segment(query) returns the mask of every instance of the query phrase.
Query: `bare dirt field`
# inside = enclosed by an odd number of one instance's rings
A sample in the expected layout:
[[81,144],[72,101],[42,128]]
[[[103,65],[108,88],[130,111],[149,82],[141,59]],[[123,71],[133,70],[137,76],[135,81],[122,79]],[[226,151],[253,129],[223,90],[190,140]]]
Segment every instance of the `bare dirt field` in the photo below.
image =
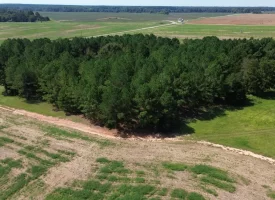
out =
[[[132,195],[142,195],[147,199],[170,199],[170,197],[185,195],[184,191],[188,191],[190,198],[199,194],[206,199],[225,199],[236,200],[243,199],[256,200],[267,199],[275,188],[275,165],[259,159],[214,147],[190,141],[172,141],[126,140],[109,137],[105,139],[96,135],[92,135],[85,132],[76,132],[69,129],[60,129],[46,122],[36,120],[24,115],[2,109],[0,113],[0,169],[4,169],[0,175],[0,199],[74,199],[74,194],[80,199],[84,199],[88,196],[97,199],[115,199],[118,194],[126,199]],[[198,172],[198,169],[204,167],[204,171]],[[206,169],[211,171],[208,177]],[[100,189],[97,185],[103,186]]]
[[235,14],[237,15],[232,15],[217,17],[207,18],[203,18],[195,20],[189,21],[189,24],[206,24],[225,25],[263,25],[270,26],[275,25],[275,14]]

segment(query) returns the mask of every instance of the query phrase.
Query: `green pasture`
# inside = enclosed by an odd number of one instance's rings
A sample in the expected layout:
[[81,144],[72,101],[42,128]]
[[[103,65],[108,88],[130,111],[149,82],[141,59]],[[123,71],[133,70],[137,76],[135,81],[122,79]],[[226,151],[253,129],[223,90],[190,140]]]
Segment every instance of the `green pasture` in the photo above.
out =
[[248,38],[252,37],[256,38],[271,37],[275,37],[275,26],[247,26],[225,25],[204,25],[180,24],[168,25],[172,21],[176,22],[178,18],[183,18],[189,22],[193,19],[197,19],[201,17],[212,17],[226,15],[225,13],[172,13],[168,15],[144,13],[83,13],[47,12],[42,13],[42,15],[48,16],[53,20],[49,22],[25,23],[14,23],[12,22],[0,23],[0,44],[5,40],[9,38],[28,38],[32,40],[34,39],[47,37],[51,39],[80,37],[92,37],[104,35],[121,35],[125,33],[134,34],[134,33],[153,34],[165,37],[175,37],[180,39],[185,38],[201,38],[207,36],[216,36],[223,39],[232,38]]
[[201,17],[210,17],[223,16],[228,14],[226,13],[170,13],[169,15],[152,13],[119,13],[97,12],[99,13],[93,12],[41,12],[39,13],[43,16],[48,16],[50,19],[58,21],[77,21],[81,22],[86,21],[103,21],[108,22],[106,21],[117,22],[131,22],[150,21],[173,20],[178,20],[178,18],[183,18],[186,20],[197,19]]
[[[235,38],[249,38],[253,37],[256,38],[275,37],[275,26],[259,26],[237,25],[206,25],[184,24],[178,24],[176,25],[168,26],[164,27],[160,27],[153,29],[143,30],[142,33],[147,34],[153,33],[159,36],[182,38],[201,38],[207,36],[216,36],[222,39]],[[141,31],[136,31],[139,32]]]
[[33,39],[42,38],[46,37],[52,39],[62,38],[81,37],[81,36],[86,37],[90,37],[119,32],[132,30],[164,24],[166,22],[138,22],[134,23],[130,22],[115,22],[117,23],[111,22],[66,22],[50,21],[52,22],[34,23],[0,23],[0,42],[8,38],[26,38]]
[[[34,39],[46,37],[52,39],[79,37],[91,37],[103,35],[121,35],[125,33],[134,34],[134,33],[153,34],[164,37],[175,37],[180,39],[187,38],[201,38],[207,36],[216,36],[222,39],[233,38],[248,38],[255,37],[253,38],[275,37],[275,26],[244,26],[222,25],[201,25],[183,24],[167,25],[171,22],[165,21],[132,22],[129,21],[125,22],[104,22],[100,21],[92,22],[66,22],[50,21],[52,22],[34,23],[0,23],[0,43],[9,38],[25,38]],[[153,28],[147,28],[149,27],[155,27]]]
[[45,102],[28,102],[24,99],[17,96],[3,96],[4,88],[3,86],[0,86],[0,105],[9,107],[17,109],[21,109],[26,110],[32,112],[38,113],[43,115],[61,118],[64,118],[69,119],[76,122],[87,123],[87,121],[81,117],[79,116],[66,116],[65,112],[61,111],[54,111],[54,107],[50,104]]
[[192,121],[188,125],[188,129],[190,133],[194,133],[191,135],[192,139],[209,141],[215,143],[251,151],[270,157],[275,158],[275,99],[266,99],[249,96],[251,103],[251,105],[237,109],[217,109],[200,119]]

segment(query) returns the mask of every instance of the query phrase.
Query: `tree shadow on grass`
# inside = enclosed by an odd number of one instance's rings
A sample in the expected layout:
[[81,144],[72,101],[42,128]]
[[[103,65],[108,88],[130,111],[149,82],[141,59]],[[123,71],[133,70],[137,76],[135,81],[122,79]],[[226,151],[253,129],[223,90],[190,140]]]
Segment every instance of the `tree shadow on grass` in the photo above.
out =
[[30,104],[35,104],[37,105],[44,102],[41,100],[31,99],[29,100],[24,100],[25,103]]
[[270,91],[266,92],[262,93],[264,94],[259,95],[260,98],[268,100],[275,100],[275,91]]
[[119,131],[119,136],[127,138],[129,137],[154,138],[161,138],[159,139],[168,138],[173,138],[179,136],[191,135],[195,133],[195,129],[188,124],[198,121],[209,121],[213,120],[218,117],[226,116],[226,111],[237,111],[242,110],[247,107],[255,105],[252,99],[247,99],[243,104],[235,106],[230,106],[222,104],[215,106],[202,107],[200,108],[189,110],[184,110],[180,116],[178,120],[174,121],[173,125],[169,125],[169,129],[161,129],[157,130],[151,129],[140,129],[129,131]]

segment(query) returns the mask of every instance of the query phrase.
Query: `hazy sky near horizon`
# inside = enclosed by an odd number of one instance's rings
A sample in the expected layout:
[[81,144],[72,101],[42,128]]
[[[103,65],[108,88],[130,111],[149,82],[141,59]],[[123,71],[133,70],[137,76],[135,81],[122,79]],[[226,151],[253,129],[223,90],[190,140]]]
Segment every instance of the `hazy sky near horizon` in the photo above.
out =
[[75,1],[71,0],[19,0],[0,0],[0,3],[11,3],[34,4],[55,4],[78,5],[133,5],[156,6],[271,6],[275,7],[275,0],[231,0],[227,1],[223,0],[154,0],[149,1],[147,0],[131,0],[133,1],[125,0],[79,0]]

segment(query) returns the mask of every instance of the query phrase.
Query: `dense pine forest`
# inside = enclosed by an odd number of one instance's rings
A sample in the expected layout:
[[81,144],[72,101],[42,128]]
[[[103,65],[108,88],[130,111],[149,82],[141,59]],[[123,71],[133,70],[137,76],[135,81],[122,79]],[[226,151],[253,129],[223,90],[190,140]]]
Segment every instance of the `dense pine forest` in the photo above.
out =
[[41,16],[38,12],[33,13],[35,12],[28,10],[24,11],[18,10],[0,9],[0,22],[30,22],[43,21],[47,21],[51,20],[47,17],[45,17]]
[[29,10],[41,11],[48,12],[112,12],[116,13],[119,12],[142,13],[161,13],[165,14],[172,13],[188,13],[193,12],[202,13],[206,12],[211,13],[259,13],[264,12],[275,11],[275,7],[196,7],[162,6],[87,6],[65,5],[46,5],[24,4],[2,4],[1,7],[10,9]]
[[175,126],[179,120],[189,116],[199,108],[220,105],[238,106],[246,103],[246,94],[261,95],[273,88],[275,83],[275,41],[269,38],[263,39],[248,39],[220,40],[215,37],[207,37],[203,39],[186,39],[181,45],[178,39],[172,39],[157,37],[153,35],[138,35],[111,36],[86,39],[82,38],[50,40],[50,39],[38,39],[31,41],[27,39],[8,39],[0,46],[0,84],[4,86],[6,95],[19,95],[29,101],[38,100],[50,102],[58,109],[63,110],[69,114],[83,114],[94,122],[105,126],[126,129],[147,128],[159,131],[168,129]]

